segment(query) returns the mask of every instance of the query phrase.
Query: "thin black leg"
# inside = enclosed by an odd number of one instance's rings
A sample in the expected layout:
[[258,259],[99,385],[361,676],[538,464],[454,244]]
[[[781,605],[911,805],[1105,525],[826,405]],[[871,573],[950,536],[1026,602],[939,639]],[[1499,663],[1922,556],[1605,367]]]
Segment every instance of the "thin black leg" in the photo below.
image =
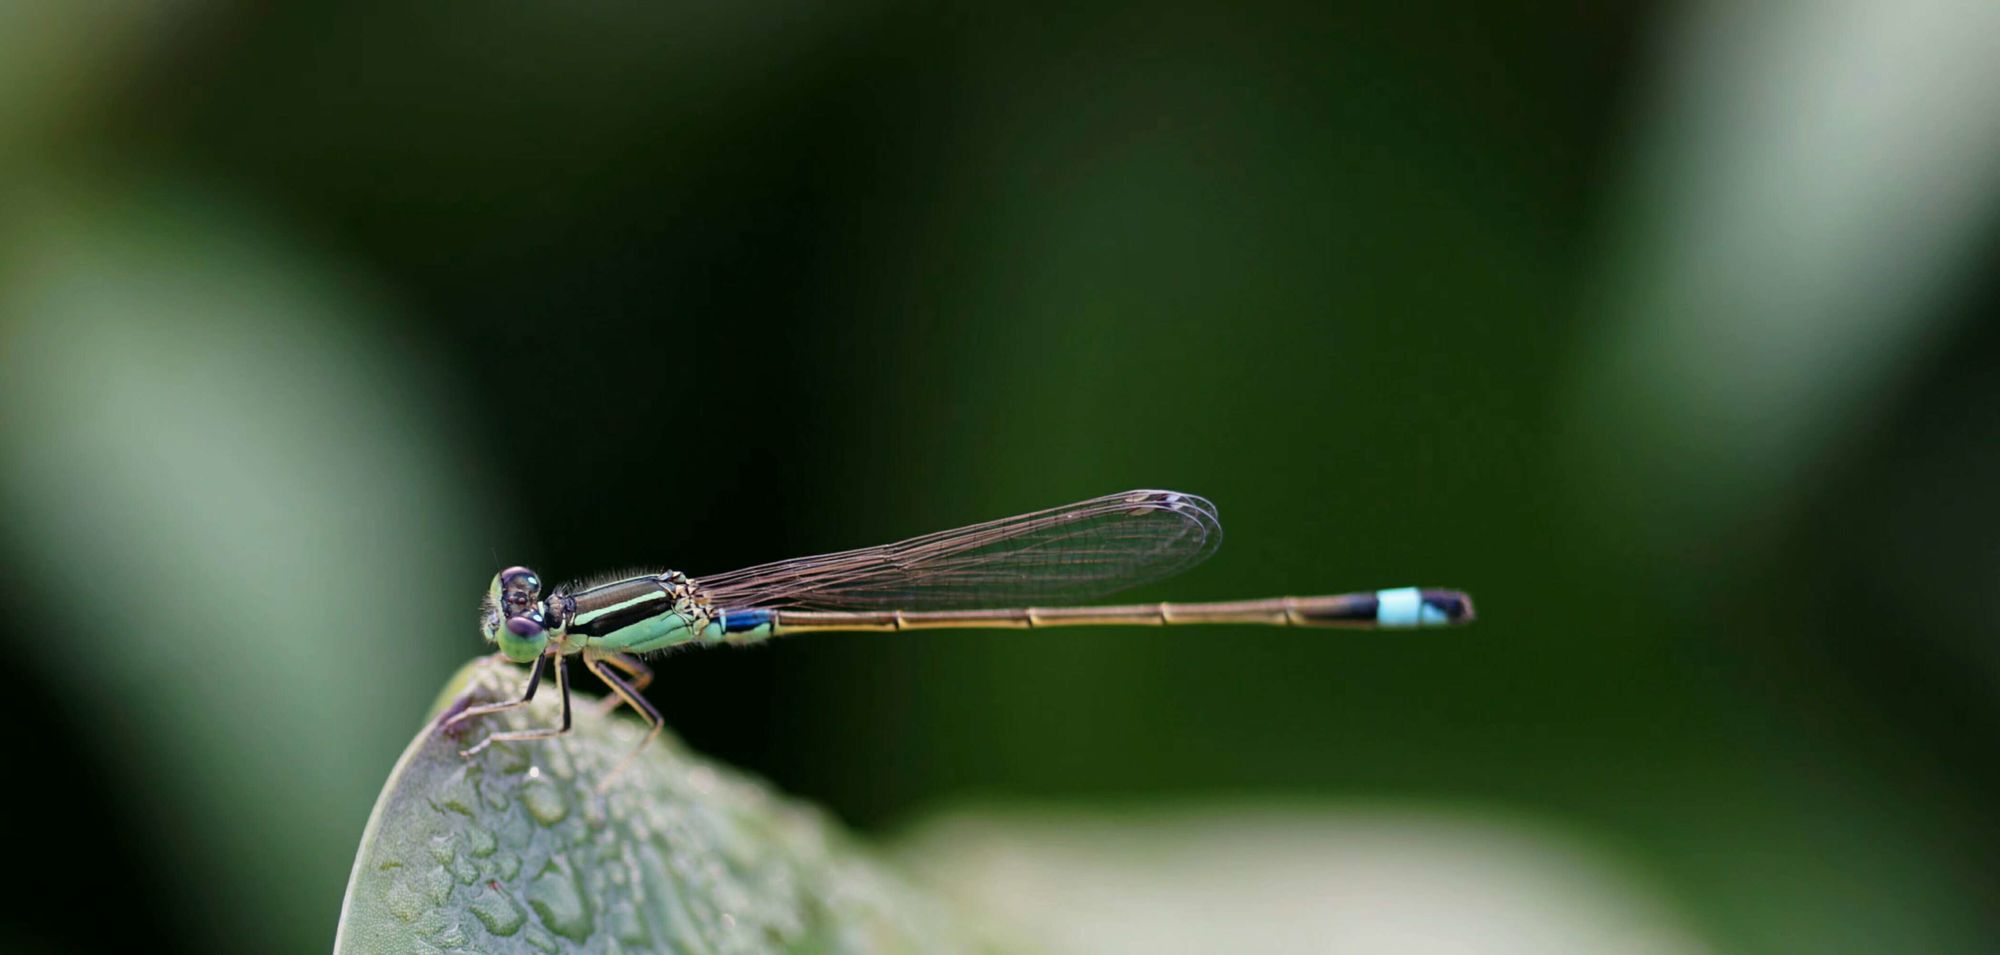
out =
[[[566,658],[557,657],[554,662],[556,683],[561,696],[562,722],[560,727],[503,732],[491,734],[479,743],[469,749],[461,751],[461,755],[468,757],[476,754],[496,742],[552,738],[569,732],[572,728],[571,699],[567,677]],[[523,699],[505,704],[492,704],[488,711],[511,708],[525,704],[532,696],[540,671],[553,654],[538,658],[537,670]],[[469,710],[460,717],[474,715],[475,710]]]
[[445,722],[443,728],[447,730],[461,722],[471,718],[512,709],[528,704],[534,697],[547,665],[549,658],[546,654],[537,658],[531,666],[529,678],[521,697],[516,700],[470,707],[455,715]]
[[[630,679],[628,686],[635,694],[641,692],[652,682],[654,674],[650,668],[635,655],[618,652],[598,655],[594,658],[600,663],[614,667],[624,672]],[[597,712],[601,716],[610,716],[623,702],[618,694],[614,694],[600,701]],[[592,673],[598,673],[602,667],[592,666]]]
[[639,743],[599,782],[598,791],[603,793],[640,752],[658,736],[664,727],[664,718],[646,699],[637,692],[637,688],[612,672],[606,664],[614,661],[586,654],[585,665],[611,688],[618,697],[638,711],[650,724],[649,730]]

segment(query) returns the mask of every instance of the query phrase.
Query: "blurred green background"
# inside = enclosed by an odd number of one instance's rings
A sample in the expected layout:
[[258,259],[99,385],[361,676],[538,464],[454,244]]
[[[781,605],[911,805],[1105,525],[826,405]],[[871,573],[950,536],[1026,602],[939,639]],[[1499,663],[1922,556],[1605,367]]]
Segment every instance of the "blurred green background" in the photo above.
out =
[[1365,636],[1235,629],[822,637],[672,658],[649,694],[689,742],[886,837],[952,806],[1051,807],[1107,819],[1274,803],[1334,820],[1357,808],[1484,825],[1585,852],[1684,934],[1666,952],[1982,952],[2000,945],[1995,576],[2000,570],[2000,325],[2000,8],[1987,3],[1574,5],[1505,10],[1478,3],[939,7],[923,4],[282,5],[25,2],[0,6],[0,549],[17,661],[8,860],[36,889],[6,894],[0,949],[252,952],[324,950],[368,805],[441,681],[479,646],[471,610],[497,566],[526,562],[556,580],[635,565],[703,572],[910,535],[1141,485],[1195,490],[1217,501],[1231,537],[1210,565],[1139,596],[1193,600],[1437,583],[1474,591],[1483,619],[1463,633]]

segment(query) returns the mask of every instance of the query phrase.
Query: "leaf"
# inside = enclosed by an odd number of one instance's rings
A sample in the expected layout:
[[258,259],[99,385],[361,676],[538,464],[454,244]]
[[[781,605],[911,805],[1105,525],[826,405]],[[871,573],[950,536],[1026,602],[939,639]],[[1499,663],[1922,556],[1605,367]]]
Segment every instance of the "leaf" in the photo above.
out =
[[600,796],[597,783],[641,738],[637,720],[600,716],[587,696],[577,699],[573,732],[558,739],[497,744],[468,760],[458,751],[492,731],[557,725],[559,696],[547,680],[533,705],[440,729],[445,717],[473,704],[516,698],[527,671],[489,657],[467,664],[448,684],[429,720],[395,766],[372,812],[352,870],[335,943],[336,953],[435,952],[916,952],[993,951],[951,912],[855,844],[815,809],[773,793],[765,784],[692,754],[664,732]]

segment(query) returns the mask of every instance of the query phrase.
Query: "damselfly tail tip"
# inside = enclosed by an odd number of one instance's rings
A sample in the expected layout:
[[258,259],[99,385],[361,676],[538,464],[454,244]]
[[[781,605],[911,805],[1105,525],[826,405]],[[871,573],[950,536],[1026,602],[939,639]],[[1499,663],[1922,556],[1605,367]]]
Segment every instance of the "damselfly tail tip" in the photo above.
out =
[[1461,591],[1445,589],[1428,588],[1421,590],[1421,602],[1427,618],[1434,616],[1442,619],[1425,621],[1422,625],[1449,626],[1468,624],[1476,618],[1473,602],[1469,595]]
[[1471,623],[1475,615],[1471,598],[1461,591],[1439,588],[1404,587],[1377,591],[1375,595],[1376,612],[1375,621],[1377,626],[1392,629],[1448,627]]
[[1286,598],[1286,622],[1296,626],[1361,628],[1394,630],[1450,627],[1469,623],[1475,618],[1471,597],[1460,591],[1441,588],[1402,587],[1310,598]]

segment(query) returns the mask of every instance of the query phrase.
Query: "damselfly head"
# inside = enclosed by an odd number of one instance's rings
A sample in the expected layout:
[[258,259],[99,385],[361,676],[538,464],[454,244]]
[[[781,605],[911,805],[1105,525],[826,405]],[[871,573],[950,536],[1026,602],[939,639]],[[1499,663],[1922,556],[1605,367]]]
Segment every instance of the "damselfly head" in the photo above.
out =
[[527,567],[515,566],[502,571],[495,578],[499,588],[500,610],[508,617],[524,615],[536,607],[540,599],[542,585],[539,576]]
[[548,635],[544,625],[546,606],[541,597],[540,577],[528,568],[516,566],[502,571],[492,579],[480,622],[482,633],[489,642],[497,643],[508,658],[523,662],[534,660],[548,643]]

